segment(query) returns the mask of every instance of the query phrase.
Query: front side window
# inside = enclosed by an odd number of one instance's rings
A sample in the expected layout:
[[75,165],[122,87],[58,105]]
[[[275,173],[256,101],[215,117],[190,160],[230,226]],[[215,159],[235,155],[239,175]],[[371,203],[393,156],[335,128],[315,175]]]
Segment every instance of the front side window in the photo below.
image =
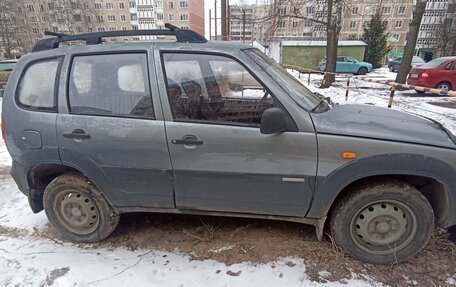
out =
[[207,122],[255,127],[259,127],[262,113],[274,105],[273,97],[243,66],[233,59],[224,56],[212,55],[165,53],[163,57],[167,81],[169,101],[176,121]]
[[42,110],[55,110],[55,85],[59,63],[59,59],[51,59],[53,60],[48,60],[37,62],[28,67],[23,76],[19,84],[18,91],[18,100],[21,105],[27,108]]
[[78,56],[73,59],[68,90],[70,109],[71,113],[78,114],[146,118],[154,118],[154,113],[151,96],[148,84],[147,59],[145,54],[139,53],[133,54],[121,54]]

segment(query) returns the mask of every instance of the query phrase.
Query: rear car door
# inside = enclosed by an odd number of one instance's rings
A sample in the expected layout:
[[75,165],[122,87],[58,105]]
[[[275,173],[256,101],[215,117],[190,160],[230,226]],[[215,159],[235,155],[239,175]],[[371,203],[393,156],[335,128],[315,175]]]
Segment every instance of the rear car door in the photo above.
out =
[[170,114],[166,121],[166,132],[173,168],[176,208],[291,216],[304,216],[310,204],[316,170],[316,142],[314,133],[286,132],[280,134],[268,135],[261,134],[259,128],[263,111],[271,107],[282,107],[278,99],[270,93],[269,89],[250,73],[248,69],[233,58],[220,54],[181,52],[163,52],[161,56],[164,67],[164,76],[167,86],[168,97],[162,97],[164,103],[170,105]]
[[60,99],[68,105],[62,105],[57,120],[57,135],[62,163],[79,169],[95,182],[116,206],[155,207],[174,207],[172,185],[170,176],[171,168],[159,100],[154,98],[156,87],[150,85],[147,52],[129,52],[102,54],[82,54],[74,55],[68,65],[69,74],[66,91],[61,91]]

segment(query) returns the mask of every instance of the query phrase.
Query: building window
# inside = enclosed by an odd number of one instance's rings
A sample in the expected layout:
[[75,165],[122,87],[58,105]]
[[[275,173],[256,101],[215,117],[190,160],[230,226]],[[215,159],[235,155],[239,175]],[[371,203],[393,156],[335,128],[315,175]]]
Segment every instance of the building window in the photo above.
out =
[[396,21],[395,26],[395,28],[401,28],[402,26],[402,22],[403,21],[400,20]]
[[368,28],[369,26],[369,21],[364,21],[364,28]]
[[34,6],[30,4],[31,5],[27,5],[28,11],[33,12],[34,10]]
[[169,1],[168,3],[168,7],[169,9],[173,9],[174,7],[174,2],[173,1]]
[[285,28],[285,21],[278,21],[277,26],[279,28]]
[[41,13],[42,12],[44,11],[44,5],[39,5],[39,9]]
[[393,38],[397,39],[398,42],[400,38],[400,35],[398,34],[393,34]]
[[386,21],[382,21],[382,23],[386,28],[388,25],[388,21],[384,20]]
[[130,1],[129,3],[129,7],[131,8],[135,8],[136,7],[136,3],[134,1]]
[[125,4],[123,3],[119,3],[119,9],[123,10],[124,8],[125,10]]
[[391,7],[383,7],[381,8],[382,14],[390,14],[391,12]]
[[122,22],[126,22],[126,15],[120,15],[120,21]]
[[76,27],[76,31],[79,33],[82,33],[82,27]]
[[348,27],[352,28],[355,28],[356,26],[356,21],[350,21],[350,26]]
[[83,19],[82,18],[80,14],[74,14],[73,16],[75,21],[77,21],[79,22]]
[[279,8],[278,11],[278,15],[281,15],[282,16],[286,14],[286,8]]
[[53,32],[58,32],[58,27],[52,27]]
[[189,19],[188,14],[181,14],[180,16],[180,20],[183,21],[188,21]]
[[114,8],[114,4],[111,2],[107,3],[106,4],[106,9],[109,10],[113,10]]
[[314,13],[315,9],[315,7],[306,7],[306,14],[310,14]]
[[85,10],[89,10],[90,9],[90,5],[88,3],[84,3],[84,8]]
[[125,31],[127,30],[127,27],[122,27],[122,30]]
[[138,19],[137,14],[136,13],[132,13],[131,16],[131,21],[137,21]]
[[109,31],[116,31],[117,29],[115,27],[111,27],[110,26]]
[[98,27],[98,32],[104,32],[105,30],[105,28],[103,27]]
[[157,20],[163,20],[164,18],[162,13],[158,13],[156,14]]
[[169,14],[168,17],[170,21],[175,21],[175,15],[173,14]]
[[39,34],[39,29],[37,28],[32,28],[32,32],[35,34]]
[[180,8],[188,8],[188,1],[180,1],[179,6],[180,4]]
[[298,27],[298,22],[297,21],[293,21],[292,25],[293,27],[294,28]]
[[95,10],[101,10],[102,8],[102,4],[100,3],[95,3],[94,6]]
[[155,4],[157,5],[154,5],[158,8],[163,8],[163,1],[156,1]]
[[103,22],[103,15],[98,15],[96,16],[97,18],[98,23],[99,22]]
[[352,14],[358,14],[359,8],[357,7],[353,7],[352,10]]
[[406,7],[404,6],[400,6],[398,10],[398,13],[401,14],[405,14]]
[[36,22],[36,20],[37,22],[36,17],[30,17],[30,22]]

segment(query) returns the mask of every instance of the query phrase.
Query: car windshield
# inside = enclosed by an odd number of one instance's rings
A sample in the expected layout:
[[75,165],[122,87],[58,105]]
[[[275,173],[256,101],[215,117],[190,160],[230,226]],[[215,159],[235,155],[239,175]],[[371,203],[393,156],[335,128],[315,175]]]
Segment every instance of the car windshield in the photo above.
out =
[[414,63],[424,63],[424,60],[421,58],[417,56],[413,56],[412,61]]
[[5,63],[0,63],[0,71],[11,71],[13,68],[15,64],[14,62],[7,62]]
[[422,66],[420,67],[426,67],[431,68],[436,67],[445,62],[448,59],[442,58],[438,58],[433,60],[432,60],[428,62]]
[[250,58],[251,58],[273,78],[277,81],[286,92],[299,104],[304,108],[309,110],[313,109],[321,103],[322,99],[317,95],[313,93],[294,77],[290,74],[277,63],[272,59],[267,56],[258,49],[253,48],[251,49],[246,49],[245,51]]

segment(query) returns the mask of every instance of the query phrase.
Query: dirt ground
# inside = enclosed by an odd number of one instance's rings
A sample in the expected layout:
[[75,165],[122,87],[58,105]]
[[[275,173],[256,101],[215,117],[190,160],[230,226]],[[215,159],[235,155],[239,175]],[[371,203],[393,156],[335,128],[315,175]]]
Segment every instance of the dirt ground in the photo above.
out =
[[[120,223],[115,232],[104,242],[91,245],[81,245],[81,248],[106,247],[106,248],[123,247],[133,250],[140,248],[188,253],[196,260],[213,259],[230,265],[241,262],[266,263],[285,256],[291,256],[304,259],[306,263],[306,273],[313,280],[319,281],[324,280],[318,273],[324,269],[332,274],[327,280],[344,282],[344,278],[350,278],[352,273],[363,274],[375,280],[391,286],[445,286],[447,278],[456,272],[456,245],[447,240],[447,232],[436,230],[429,244],[423,251],[408,262],[387,266],[378,266],[362,263],[346,256],[332,243],[328,235],[322,243],[317,240],[313,227],[295,223],[219,217],[136,213],[122,215]],[[35,236],[44,236],[62,242],[67,241],[58,232],[49,226],[48,230]],[[21,233],[16,229],[9,232]],[[0,229],[0,234],[5,231]]]

